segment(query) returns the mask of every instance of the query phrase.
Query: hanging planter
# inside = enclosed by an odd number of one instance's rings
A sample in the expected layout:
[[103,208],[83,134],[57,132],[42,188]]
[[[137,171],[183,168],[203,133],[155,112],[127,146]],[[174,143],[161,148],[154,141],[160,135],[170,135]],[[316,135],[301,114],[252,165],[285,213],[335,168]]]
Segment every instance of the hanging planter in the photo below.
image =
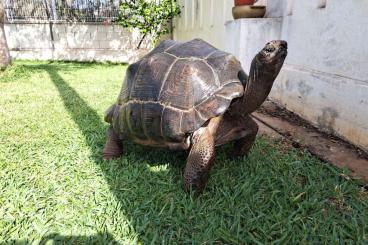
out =
[[253,5],[255,2],[255,0],[234,0],[234,4],[235,6],[248,5]]
[[263,18],[266,12],[266,6],[259,6],[247,5],[243,5],[241,6],[236,6],[232,8],[232,14],[234,19],[245,18]]
[[266,10],[266,6],[256,5],[258,6],[253,5],[254,3],[258,1],[259,0],[234,0],[234,5],[235,5],[232,9],[233,18],[235,19],[244,18],[260,18],[264,17]]

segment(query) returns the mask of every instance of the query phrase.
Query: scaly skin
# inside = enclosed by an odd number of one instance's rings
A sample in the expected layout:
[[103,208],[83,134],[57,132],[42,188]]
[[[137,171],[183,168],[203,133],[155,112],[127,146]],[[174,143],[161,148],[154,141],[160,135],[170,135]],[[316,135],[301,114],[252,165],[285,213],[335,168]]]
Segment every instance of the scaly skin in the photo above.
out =
[[122,155],[123,151],[122,141],[119,137],[114,131],[112,127],[110,126],[107,132],[107,140],[104,147],[103,152],[103,159],[106,160],[114,159],[119,157]]
[[[282,66],[287,54],[287,45],[285,41],[272,41],[265,46],[254,58],[251,64],[248,81],[245,87],[243,97],[236,99],[229,109],[230,114],[235,115],[240,115],[245,117],[256,110],[265,100],[270,92],[274,82]],[[265,50],[270,48],[275,48],[275,51],[271,53],[266,52]]]
[[208,180],[210,168],[213,166],[215,154],[215,136],[222,119],[222,116],[215,118],[211,119],[209,123],[206,127],[202,127],[193,134],[192,141],[192,147],[189,154],[186,166],[184,173],[184,190],[188,192],[191,190],[196,193],[200,193],[204,188]]
[[235,141],[234,145],[234,149],[232,153],[232,157],[240,157],[248,154],[256,139],[256,136],[258,132],[258,126],[256,122],[251,118],[248,116],[245,120],[246,135],[243,137]]

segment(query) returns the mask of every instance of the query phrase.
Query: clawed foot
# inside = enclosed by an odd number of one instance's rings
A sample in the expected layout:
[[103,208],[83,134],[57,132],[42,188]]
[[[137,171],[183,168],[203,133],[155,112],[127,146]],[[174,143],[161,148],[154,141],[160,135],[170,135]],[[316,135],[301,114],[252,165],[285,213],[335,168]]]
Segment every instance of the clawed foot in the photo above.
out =
[[122,154],[122,150],[121,147],[110,145],[108,147],[106,143],[104,150],[103,151],[103,160],[111,160],[119,158]]
[[107,138],[103,152],[103,159],[105,160],[109,160],[118,158],[122,155],[123,151],[122,143],[118,136],[113,130],[111,127],[110,127],[107,132]]
[[240,153],[233,151],[228,154],[228,158],[234,161],[239,160],[245,157],[246,158],[248,158],[249,154],[250,153]]
[[119,158],[121,154],[117,154],[105,153],[104,151],[103,156],[103,160],[113,160]]
[[205,187],[208,180],[208,173],[204,173],[200,174],[201,173],[197,173],[193,175],[195,176],[190,176],[190,178],[185,178],[184,185],[184,191],[188,193],[192,192],[193,193],[196,195],[197,195],[201,193]]
[[238,160],[244,158],[248,158],[250,150],[250,148],[247,148],[245,149],[238,146],[239,147],[234,147],[228,154],[228,158],[230,158],[232,160]]

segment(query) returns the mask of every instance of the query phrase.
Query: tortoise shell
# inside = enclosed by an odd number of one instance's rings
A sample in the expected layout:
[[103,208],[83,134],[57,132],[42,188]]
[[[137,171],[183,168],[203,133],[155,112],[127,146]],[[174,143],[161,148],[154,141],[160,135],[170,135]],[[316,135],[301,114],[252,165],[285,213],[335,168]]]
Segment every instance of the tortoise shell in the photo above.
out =
[[123,138],[127,138],[142,144],[154,146],[167,146],[171,143],[182,143],[186,141],[188,135],[198,129],[210,119],[224,113],[234,98],[242,96],[244,87],[237,74],[242,71],[240,62],[234,56],[219,50],[199,38],[183,43],[171,40],[162,41],[158,46],[136,63],[131,64],[127,69],[126,76],[113,113],[112,123],[114,130],[120,133]]

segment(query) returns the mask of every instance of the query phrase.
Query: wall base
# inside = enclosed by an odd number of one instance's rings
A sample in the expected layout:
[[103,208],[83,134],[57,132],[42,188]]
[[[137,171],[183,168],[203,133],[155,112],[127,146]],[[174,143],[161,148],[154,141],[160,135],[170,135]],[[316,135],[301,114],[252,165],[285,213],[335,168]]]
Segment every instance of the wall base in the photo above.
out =
[[368,105],[368,85],[363,82],[349,78],[332,74],[311,70],[285,64],[278,77],[270,94],[270,98],[282,106],[309,121],[319,129],[328,133],[332,133],[360,147],[365,150],[368,150],[368,125],[364,122],[368,122],[368,115],[367,111]]

